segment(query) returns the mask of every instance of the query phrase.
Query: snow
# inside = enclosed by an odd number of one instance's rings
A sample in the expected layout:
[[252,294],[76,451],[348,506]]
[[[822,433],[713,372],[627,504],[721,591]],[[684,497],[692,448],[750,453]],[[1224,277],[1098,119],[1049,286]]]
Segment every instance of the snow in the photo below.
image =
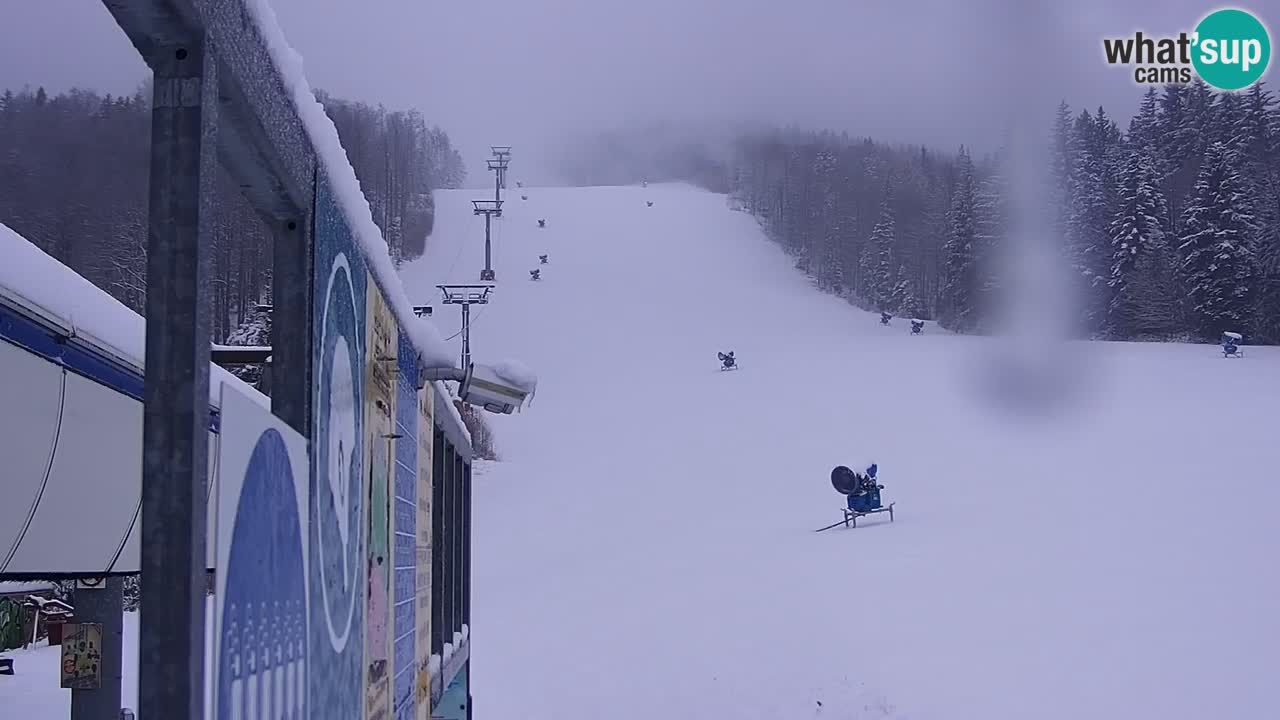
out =
[[[33,303],[73,328],[76,335],[86,335],[99,345],[139,371],[144,367],[145,347],[145,322],[144,318],[4,225],[0,225],[0,282],[0,288],[17,294],[27,302]],[[252,398],[262,406],[269,407],[269,399],[219,366],[211,365],[209,388],[211,405],[219,406],[222,386],[227,385]]]
[[50,582],[38,581],[0,581],[0,596],[11,595],[19,595],[46,592],[54,590],[54,584]]
[[421,356],[422,362],[430,368],[453,367],[455,355],[450,353],[436,327],[413,313],[412,304],[398,280],[385,240],[374,221],[370,207],[342,145],[336,128],[313,92],[304,74],[302,58],[286,40],[268,0],[248,0],[247,6],[280,73],[286,89],[290,93],[300,119],[316,151],[317,157],[331,183],[338,201],[375,279],[395,318]]
[[[0,717],[33,720],[64,720],[70,717],[71,691],[60,687],[60,647],[50,647],[44,639],[40,645],[29,649],[8,651],[3,654],[15,660],[15,676],[0,676]],[[137,710],[139,627],[139,612],[125,612],[122,643],[122,707]],[[206,623],[205,644],[206,668],[213,667],[213,597],[206,599]],[[211,703],[211,686],[207,686],[205,699],[206,717],[210,717]],[[141,714],[137,713],[138,720],[142,720]]]
[[497,375],[525,392],[532,392],[536,390],[537,382],[537,377],[533,370],[517,360],[507,359],[499,362],[492,367]]
[[472,443],[471,435],[462,418],[460,413],[454,403],[454,395],[447,386],[444,381],[435,381],[433,384],[437,395],[446,399],[445,404],[451,417],[467,440],[468,444]]
[[[648,188],[530,189],[530,201],[504,207],[505,248],[495,253],[497,288],[484,314],[473,318],[473,348],[533,363],[544,398],[516,416],[489,416],[506,461],[479,464],[475,477],[472,618],[484,631],[471,641],[472,692],[485,717],[570,720],[715,717],[734,718],[1073,720],[1092,718],[1184,720],[1280,717],[1273,681],[1280,654],[1280,570],[1277,564],[1280,448],[1271,439],[1280,386],[1273,381],[1280,348],[1257,348],[1246,361],[1227,363],[1212,345],[1007,342],[945,333],[912,336],[813,288],[747,214],[729,211],[721,195],[655,183]],[[410,295],[442,282],[469,281],[484,263],[468,192],[441,192],[428,254],[400,271]],[[841,519],[829,472],[840,463],[859,470],[874,459],[897,521],[878,516],[855,530],[812,531]],[[745,361],[739,372],[720,373],[716,352],[730,346]],[[545,252],[556,258],[539,283],[527,282],[525,272]],[[1230,420],[1221,415],[1221,397],[1232,397]]]
[[1238,341],[1242,339],[1242,335],[1238,333],[1232,332],[1224,332],[1223,335],[1227,337]]

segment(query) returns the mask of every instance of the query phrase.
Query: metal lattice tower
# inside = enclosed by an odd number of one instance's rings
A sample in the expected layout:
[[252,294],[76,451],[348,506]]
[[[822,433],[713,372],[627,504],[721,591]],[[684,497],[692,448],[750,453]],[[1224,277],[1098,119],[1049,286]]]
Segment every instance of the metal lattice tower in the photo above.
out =
[[494,160],[500,164],[500,169],[497,170],[498,174],[497,184],[500,189],[507,189],[506,175],[511,156],[511,146],[506,146],[496,145],[491,147]]
[[485,219],[485,266],[481,273],[480,278],[481,282],[493,282],[496,278],[491,263],[491,218],[496,217],[502,217],[502,200],[473,200],[474,210],[474,215],[483,215]]
[[450,284],[437,286],[443,293],[442,304],[452,304],[461,306],[462,325],[461,329],[462,343],[461,368],[465,370],[470,367],[470,305],[483,305],[488,303],[490,294],[493,289],[493,285],[473,284]]

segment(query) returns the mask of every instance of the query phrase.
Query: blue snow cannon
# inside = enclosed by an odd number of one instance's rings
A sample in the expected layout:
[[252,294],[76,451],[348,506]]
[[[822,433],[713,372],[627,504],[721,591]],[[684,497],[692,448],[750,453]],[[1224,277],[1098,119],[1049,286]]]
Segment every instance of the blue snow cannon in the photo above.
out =
[[861,476],[861,480],[856,492],[847,495],[847,503],[848,509],[862,513],[880,509],[882,505],[879,486],[876,475],[879,467],[873,463],[866,468],[865,475]]
[[880,492],[883,488],[877,481],[878,465],[872,462],[863,473],[858,473],[846,466],[838,466],[831,472],[831,481],[835,490],[846,497],[846,507],[842,508],[843,520],[823,528],[818,528],[819,532],[843,525],[847,527],[857,527],[857,519],[866,515],[888,512],[891,523],[894,519],[894,503],[883,505]]

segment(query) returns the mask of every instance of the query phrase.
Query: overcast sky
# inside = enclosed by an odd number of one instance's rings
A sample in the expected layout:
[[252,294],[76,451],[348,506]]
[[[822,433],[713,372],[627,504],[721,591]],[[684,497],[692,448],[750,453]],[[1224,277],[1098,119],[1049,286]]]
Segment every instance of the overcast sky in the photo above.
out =
[[[1059,98],[1128,117],[1139,91],[1128,71],[1103,64],[1100,38],[1137,31],[1169,33],[1189,28],[1215,4],[1190,0],[676,0],[271,0],[287,37],[305,59],[310,82],[337,95],[398,108],[415,107],[452,135],[474,168],[472,181],[484,182],[483,163],[490,144],[513,144],[515,176],[538,177],[539,150],[568,135],[632,123],[755,120],[844,130],[885,140],[923,142],[950,149],[960,143],[994,146],[1012,114],[1051,110]],[[146,69],[98,0],[0,0],[0,87],[44,86],[52,91],[79,85],[109,92],[132,92]],[[1245,5],[1266,20],[1280,17],[1280,0]]]

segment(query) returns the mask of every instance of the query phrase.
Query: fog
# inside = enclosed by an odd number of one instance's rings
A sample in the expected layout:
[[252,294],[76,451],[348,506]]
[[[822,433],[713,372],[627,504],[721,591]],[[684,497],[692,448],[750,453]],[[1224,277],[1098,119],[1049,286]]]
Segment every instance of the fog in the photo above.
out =
[[[484,2],[429,0],[271,0],[287,36],[305,59],[310,82],[342,97],[399,108],[415,107],[449,132],[472,165],[472,183],[484,184],[483,160],[491,143],[514,145],[513,172],[531,182],[553,182],[546,153],[557,143],[592,131],[659,122],[710,124],[747,121],[841,130],[890,141],[921,142],[949,150],[962,143],[988,148],[1000,143],[1016,118],[1046,118],[1061,98],[1078,107],[1103,105],[1121,121],[1131,113],[1140,90],[1126,70],[1104,64],[1100,38],[1135,31],[1171,33],[1190,28],[1212,5],[1190,0],[1074,0],[1068,4],[1032,0],[898,0],[646,0],[488,0]],[[135,90],[146,69],[98,0],[0,0],[0,87],[44,86],[52,92],[78,86],[119,93]],[[1280,1],[1252,5],[1263,18],[1280,16]]]

